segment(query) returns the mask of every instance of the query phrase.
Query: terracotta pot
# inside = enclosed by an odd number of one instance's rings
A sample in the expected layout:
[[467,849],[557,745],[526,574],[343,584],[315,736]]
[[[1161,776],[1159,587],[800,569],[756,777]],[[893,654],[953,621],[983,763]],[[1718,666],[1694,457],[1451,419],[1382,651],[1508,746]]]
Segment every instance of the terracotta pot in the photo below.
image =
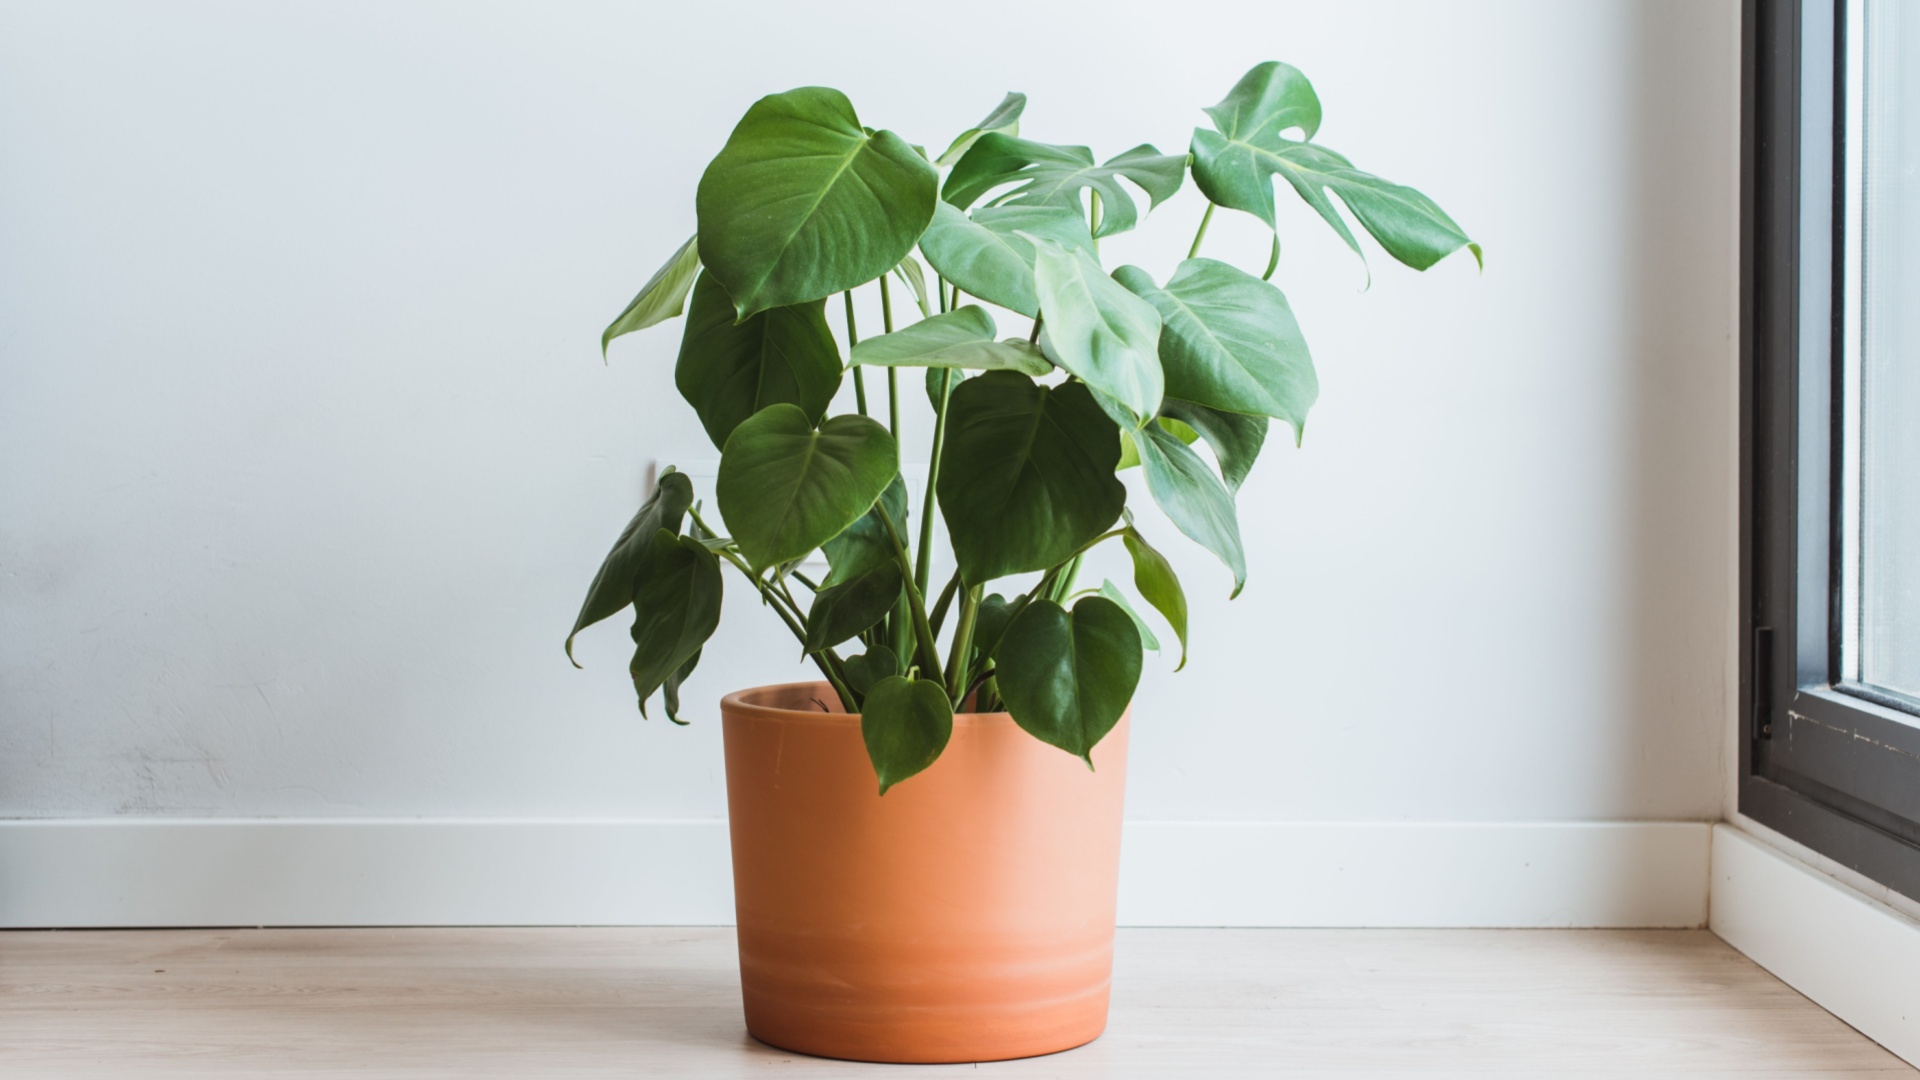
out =
[[1105,1027],[1111,970],[1128,722],[1125,717],[1094,751],[1095,768],[1024,733],[1005,713],[956,715],[951,742],[935,765],[879,797],[856,717],[842,713],[825,682],[744,690],[722,700],[741,975],[747,1028],[762,1042],[807,1054],[868,1061],[929,1063],[997,1060],[1061,1051],[1094,1040]]

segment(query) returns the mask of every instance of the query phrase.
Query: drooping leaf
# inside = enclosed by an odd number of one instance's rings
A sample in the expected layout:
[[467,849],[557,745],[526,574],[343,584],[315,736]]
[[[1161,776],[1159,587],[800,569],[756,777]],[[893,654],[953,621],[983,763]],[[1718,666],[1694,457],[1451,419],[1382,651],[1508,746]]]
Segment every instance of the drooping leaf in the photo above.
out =
[[624,528],[594,577],[575,623],[566,640],[565,649],[570,661],[572,641],[582,629],[617,613],[632,603],[636,580],[655,533],[662,529],[678,533],[683,518],[694,500],[690,479],[669,466],[657,479],[654,490],[636,514]]
[[827,419],[816,431],[810,418],[797,406],[777,403],[762,410],[736,428],[724,448],[716,480],[716,496],[737,546],[757,571],[803,557],[840,533],[870,509],[898,472],[897,445],[885,428],[865,416],[845,415]]
[[[1221,103],[1207,110],[1216,130],[1196,128],[1190,148],[1195,182],[1213,203],[1255,214],[1273,228],[1275,223],[1272,176],[1279,173],[1357,254],[1360,246],[1326,194],[1331,189],[1391,256],[1420,271],[1465,245],[1480,262],[1481,249],[1431,200],[1419,192],[1355,169],[1345,157],[1310,142],[1320,121],[1320,102],[1303,74],[1287,65],[1269,62],[1251,69]],[[1281,132],[1296,128],[1303,132],[1300,141],[1284,137]]]
[[937,166],[945,167],[954,164],[981,136],[991,133],[1018,135],[1019,120],[1027,101],[1026,94],[1017,92],[1009,92],[991,112],[973,127],[962,133],[936,161]]
[[1191,402],[1168,398],[1163,400],[1161,420],[1179,422],[1205,439],[1220,464],[1223,477],[1230,491],[1236,493],[1250,471],[1263,445],[1269,426],[1269,418],[1215,410]]
[[866,652],[846,659],[843,663],[847,684],[855,694],[865,696],[881,679],[900,674],[898,661],[891,649],[881,645],[875,645]]
[[1084,213],[1080,192],[1090,188],[1101,194],[1103,212],[1093,235],[1103,238],[1133,228],[1139,216],[1132,197],[1119,182],[1123,176],[1147,193],[1153,208],[1174,194],[1185,180],[1186,155],[1164,155],[1145,143],[1097,165],[1088,147],[1045,144],[998,133],[981,136],[955,165],[940,193],[943,199],[964,210],[992,190],[1011,183],[1018,186],[994,200],[995,204],[1060,206]]
[[937,495],[964,582],[977,585],[1005,575],[1049,568],[1066,559],[1117,519],[1125,501],[1125,488],[1113,474],[1119,451],[1117,429],[1081,383],[1069,382],[1053,387],[1041,386],[1014,372],[989,372],[966,380],[952,391],[943,464],[937,480]]
[[1134,426],[1157,413],[1165,386],[1158,351],[1160,317],[1153,307],[1111,279],[1091,256],[1028,234],[1036,250],[1035,283],[1051,359],[1135,414]]
[[907,492],[902,479],[896,474],[875,505],[838,535],[820,546],[829,563],[829,573],[822,583],[822,588],[830,588],[850,581],[881,563],[898,563],[880,511],[882,507],[905,536],[909,529]]
[[893,785],[926,769],[938,758],[952,735],[953,707],[943,687],[936,679],[909,680],[897,675],[881,679],[870,688],[862,705],[861,728],[868,755],[878,778],[881,796]]
[[688,292],[700,268],[696,236],[690,238],[655,272],[629,304],[603,332],[602,342],[604,359],[611,340],[622,335],[647,328],[683,313]]
[[1021,234],[1045,237],[1070,250],[1093,252],[1093,241],[1083,214],[1075,208],[1048,206],[981,207],[970,215],[942,200],[919,245],[935,271],[970,295],[1031,317],[1038,313],[1039,302],[1034,290],[1034,248]]
[[1307,347],[1285,297],[1277,287],[1223,262],[1198,257],[1182,262],[1164,288],[1137,266],[1123,266],[1113,273],[1115,281],[1156,308],[1162,323],[1157,349],[1164,373],[1166,395],[1223,411],[1276,417],[1300,428],[1318,393],[1317,379]]
[[688,722],[681,719],[679,714],[681,709],[680,690],[697,666],[701,655],[701,650],[696,650],[662,685],[662,697],[668,719],[678,725],[687,726]]
[[1139,594],[1168,621],[1181,645],[1181,659],[1176,671],[1184,667],[1187,658],[1188,638],[1188,605],[1178,578],[1169,561],[1146,541],[1130,524],[1122,539],[1133,561],[1135,587]]
[[[1155,421],[1189,445],[1198,440],[1200,436],[1195,430],[1185,423],[1165,415],[1165,406],[1163,401],[1163,414]],[[1141,462],[1132,434],[1124,430],[1121,433],[1122,452],[1120,460],[1116,467],[1116,472],[1140,466]]]
[[1092,748],[1110,731],[1124,712],[1137,685],[1142,666],[1141,640],[1132,618],[1112,601],[1096,595],[1078,600],[1071,613],[1050,600],[1030,602],[1006,630],[995,653],[997,689],[1016,723],[1035,737],[1089,761]]
[[814,598],[807,616],[805,646],[808,652],[819,652],[833,647],[874,626],[892,610],[902,593],[904,578],[897,560],[890,559],[874,564],[843,582],[823,588]]
[[815,422],[823,416],[842,380],[838,347],[825,321],[823,301],[772,309],[735,323],[732,301],[711,274],[702,274],[696,284],[675,372],[676,387],[695,410],[715,446],[723,447],[736,425],[776,402],[797,405]]
[[979,370],[1014,370],[1030,375],[1044,375],[1054,367],[1034,346],[1021,339],[994,340],[995,324],[990,314],[978,305],[966,305],[954,311],[929,317],[895,332],[861,340],[851,352],[851,363],[858,365],[909,366]]
[[692,536],[678,536],[664,528],[656,531],[641,564],[633,596],[635,621],[630,633],[636,649],[629,667],[642,715],[648,698],[692,659],[719,623],[723,585],[717,558]]
[[894,269],[894,273],[913,293],[916,305],[924,319],[932,315],[925,275],[919,263],[912,255],[907,255]]
[[1160,643],[1146,622],[1134,609],[1123,591],[1109,579],[1103,581],[1098,594],[1112,601],[1124,611],[1133,621],[1144,649],[1157,652],[1160,648]]
[[1237,596],[1246,580],[1245,557],[1232,496],[1219,478],[1191,448],[1156,423],[1145,427],[1136,439],[1151,496],[1180,531],[1219,557],[1232,571],[1235,584],[1232,596]]
[[909,253],[930,219],[937,196],[937,174],[925,158],[892,132],[864,129],[846,96],[829,88],[805,87],[759,99],[748,111],[702,177],[696,194],[700,258],[726,287],[742,319],[761,311],[815,301],[877,278],[893,269]]

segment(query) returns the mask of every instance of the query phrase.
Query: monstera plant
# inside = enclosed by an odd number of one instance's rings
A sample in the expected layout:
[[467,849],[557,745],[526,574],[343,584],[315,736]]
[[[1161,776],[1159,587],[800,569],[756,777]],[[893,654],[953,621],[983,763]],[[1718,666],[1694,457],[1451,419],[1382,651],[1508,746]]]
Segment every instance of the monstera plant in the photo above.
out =
[[[1276,175],[1355,251],[1361,248],[1340,206],[1396,260],[1422,271],[1461,247],[1481,251],[1430,198],[1364,171],[1315,140],[1322,105],[1300,71],[1275,61],[1252,68],[1208,114],[1183,154],[1141,145],[1100,161],[1087,147],[1033,142],[1017,135],[1026,97],[1015,92],[936,157],[892,131],[867,128],[840,91],[812,86],[762,98],[747,111],[697,186],[697,229],[606,330],[601,342],[686,314],[674,380],[721,454],[714,492],[726,532],[710,527],[687,475],[667,469],[596,575],[572,633],[633,606],[631,677],[643,712],[656,691],[677,723],[680,689],[719,622],[726,563],[788,627],[849,713],[856,713],[882,790],[930,766],[947,745],[956,709],[1006,712],[1035,738],[1084,758],[1124,713],[1155,637],[1140,610],[1157,611],[1185,656],[1189,606],[1172,566],[1131,515],[1118,471],[1137,466],[1166,520],[1225,564],[1237,596],[1247,574],[1234,500],[1276,419],[1298,434],[1318,391],[1310,354],[1284,294],[1270,281],[1280,254],[1278,231],[1262,274],[1201,255],[1208,225],[1219,207],[1251,214],[1276,231]],[[1099,240],[1136,227],[1144,213],[1175,195],[1189,173],[1208,201],[1187,257],[1170,271],[1101,264]],[[922,369],[934,416],[925,496],[912,508],[900,474],[901,370]],[[1083,589],[1076,578],[1084,555],[1111,540],[1131,555],[1133,595],[1111,581]],[[878,289],[885,332],[859,337],[853,294]],[[955,570],[941,583],[931,576],[934,514],[944,518]],[[865,382],[869,368],[885,371],[884,415]],[[850,376],[857,410],[832,415],[832,403]],[[828,320],[838,294],[848,349],[843,353]],[[819,550],[829,569],[810,576],[801,563]],[[1016,333],[1002,338],[995,312],[1017,318]]]

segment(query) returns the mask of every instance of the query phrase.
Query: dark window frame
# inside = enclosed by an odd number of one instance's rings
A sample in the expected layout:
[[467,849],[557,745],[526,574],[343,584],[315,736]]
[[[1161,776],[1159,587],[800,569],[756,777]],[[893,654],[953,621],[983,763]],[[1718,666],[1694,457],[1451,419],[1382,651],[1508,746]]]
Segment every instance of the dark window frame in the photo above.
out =
[[1840,681],[1839,537],[1840,331],[1844,179],[1845,0],[1745,0],[1743,24],[1741,230],[1742,592],[1743,628],[1739,812],[1906,896],[1920,898],[1920,732],[1913,703]]

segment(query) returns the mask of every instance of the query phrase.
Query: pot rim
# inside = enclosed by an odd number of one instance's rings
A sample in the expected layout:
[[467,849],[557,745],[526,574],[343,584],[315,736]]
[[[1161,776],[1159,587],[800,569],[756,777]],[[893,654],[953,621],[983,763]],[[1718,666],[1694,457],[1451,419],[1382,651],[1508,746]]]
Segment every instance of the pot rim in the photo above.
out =
[[[859,720],[861,714],[841,711],[837,708],[824,712],[812,709],[787,709],[758,703],[748,698],[794,691],[806,691],[823,702],[837,705],[836,696],[830,684],[823,680],[815,680],[748,687],[725,695],[721,702],[723,719],[736,717],[792,723],[797,722],[815,722],[839,724]],[[1012,723],[1013,719],[1007,711],[986,713],[972,712],[954,714],[953,721],[958,724]]]

